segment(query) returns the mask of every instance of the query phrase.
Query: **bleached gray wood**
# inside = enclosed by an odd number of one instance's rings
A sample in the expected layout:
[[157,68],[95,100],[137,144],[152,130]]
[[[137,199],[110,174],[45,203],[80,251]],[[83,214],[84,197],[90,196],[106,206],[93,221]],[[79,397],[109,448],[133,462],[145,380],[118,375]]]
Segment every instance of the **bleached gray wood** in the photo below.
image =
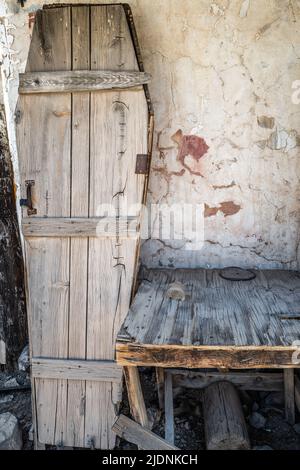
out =
[[133,88],[141,86],[150,82],[151,78],[150,74],[144,72],[134,71],[124,71],[94,70],[82,70],[78,71],[66,71],[25,73],[19,75],[19,94],[54,93],[65,93],[88,92],[119,89]]
[[169,369],[169,373],[173,375],[173,383],[179,387],[202,389],[213,383],[224,380],[232,383],[241,390],[262,391],[283,391],[284,387],[283,382],[283,373],[272,372],[268,373],[248,372],[232,372],[227,373],[217,372],[200,372],[187,370]]
[[115,217],[91,218],[78,218],[74,217],[72,218],[24,218],[22,224],[22,229],[24,234],[27,238],[32,237],[59,237],[73,237],[77,238],[84,237],[84,238],[89,237],[110,238],[115,236],[118,227],[120,237],[128,237],[136,235],[138,222],[137,218],[131,217],[127,217],[116,219]]
[[83,381],[87,380],[105,382],[120,382],[122,375],[122,368],[112,361],[99,361],[54,359],[32,358],[32,359],[32,373],[33,377],[47,379],[59,379],[78,380]]
[[167,442],[144,427],[131,420],[124,415],[120,415],[116,421],[113,426],[113,431],[120,437],[132,443],[137,445],[140,449],[147,450],[178,450],[178,448],[172,445]]
[[251,447],[247,427],[243,413],[242,406],[237,392],[232,384],[228,382],[218,382],[206,388],[203,395],[203,407],[205,431],[205,437],[207,450],[249,450]]
[[139,371],[137,367],[125,367],[124,372],[129,402],[131,414],[135,421],[146,428],[149,428],[149,422],[140,380]]

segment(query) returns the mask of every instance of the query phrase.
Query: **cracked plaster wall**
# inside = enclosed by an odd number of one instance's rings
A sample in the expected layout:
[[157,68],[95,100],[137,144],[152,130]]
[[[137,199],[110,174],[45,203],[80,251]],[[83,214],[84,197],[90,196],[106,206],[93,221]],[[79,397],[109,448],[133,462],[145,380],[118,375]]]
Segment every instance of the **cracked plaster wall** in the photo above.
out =
[[[300,104],[292,104],[293,82],[300,79],[300,0],[133,0],[129,2],[132,7],[146,69],[153,77],[150,89],[155,111],[156,124],[148,203],[170,204],[185,202],[205,205],[204,247],[196,251],[186,251],[185,241],[159,240],[150,239],[144,242],[142,250],[142,262],[148,266],[187,267],[236,265],[253,267],[298,269],[300,256],[300,209],[299,202]],[[10,139],[16,175],[18,166],[14,139],[13,114],[17,97],[17,74],[25,68],[30,36],[29,17],[43,2],[28,0],[23,9],[13,0],[0,2],[1,40],[3,47],[2,68],[5,104],[8,117]],[[179,129],[184,136],[195,135],[204,139],[210,149],[199,159],[189,155],[183,161],[178,159],[178,143],[174,137]]]

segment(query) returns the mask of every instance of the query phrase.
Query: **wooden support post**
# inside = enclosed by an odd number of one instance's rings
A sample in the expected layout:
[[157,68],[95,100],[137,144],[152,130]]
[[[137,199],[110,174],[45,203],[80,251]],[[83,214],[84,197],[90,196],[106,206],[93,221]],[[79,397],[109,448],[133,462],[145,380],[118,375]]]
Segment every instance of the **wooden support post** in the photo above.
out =
[[155,368],[156,375],[157,391],[158,395],[159,409],[162,410],[164,409],[164,368]]
[[134,420],[145,428],[149,428],[149,423],[145,404],[142,390],[140,381],[139,372],[137,367],[129,366],[131,367],[124,367],[124,372],[129,402],[131,413]]
[[294,369],[284,369],[284,382],[285,404],[285,416],[288,423],[292,425],[295,424],[295,386],[294,373]]
[[208,450],[247,450],[251,448],[246,424],[240,400],[237,392],[234,386],[228,382],[219,382],[211,385],[205,389],[203,396],[203,406],[206,444]]
[[172,376],[170,372],[166,371],[165,376],[165,440],[171,444],[174,444],[174,422],[173,399],[173,395]]
[[299,413],[300,413],[300,380],[298,376],[296,374],[295,377],[295,403]]

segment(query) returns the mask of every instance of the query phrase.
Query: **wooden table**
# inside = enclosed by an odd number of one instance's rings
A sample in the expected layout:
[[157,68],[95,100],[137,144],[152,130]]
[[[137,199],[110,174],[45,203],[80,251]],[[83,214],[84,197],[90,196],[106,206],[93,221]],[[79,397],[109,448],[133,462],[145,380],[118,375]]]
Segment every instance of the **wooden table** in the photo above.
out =
[[[143,270],[140,286],[124,323],[117,337],[116,352],[116,361],[125,368],[125,373],[132,413],[137,421],[142,424],[147,424],[147,417],[138,374],[138,366],[155,367],[162,383],[162,371],[167,368],[206,369],[210,368],[225,371],[233,369],[283,369],[287,417],[291,423],[294,419],[295,410],[294,385],[294,369],[300,366],[300,276],[299,272],[271,270],[263,271],[254,271],[256,275],[255,279],[248,281],[233,281],[222,279],[219,270],[181,270]],[[166,294],[170,284],[176,281],[183,283],[186,294],[185,300],[181,301],[169,299]]]

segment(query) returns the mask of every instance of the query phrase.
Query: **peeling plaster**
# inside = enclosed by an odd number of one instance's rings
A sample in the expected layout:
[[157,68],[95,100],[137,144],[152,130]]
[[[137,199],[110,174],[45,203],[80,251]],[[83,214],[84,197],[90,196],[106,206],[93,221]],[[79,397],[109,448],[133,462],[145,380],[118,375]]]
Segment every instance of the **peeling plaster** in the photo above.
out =
[[[151,266],[188,267],[238,265],[245,267],[299,269],[300,254],[300,187],[299,106],[291,103],[292,83],[300,78],[300,66],[299,62],[300,40],[298,29],[300,14],[299,2],[291,0],[272,0],[265,2],[258,0],[186,0],[130,0],[146,70],[152,75],[150,90],[154,106],[156,124],[148,200],[149,204],[163,202],[169,204],[185,201],[194,204],[204,204],[216,214],[205,218],[205,247],[195,251],[185,251],[185,239],[178,244],[165,240],[148,239],[142,247],[142,263]],[[23,9],[13,0],[0,3],[1,20],[0,42],[5,44],[2,71],[5,105],[9,129],[10,146],[18,185],[18,164],[14,133],[14,113],[17,97],[18,73],[24,71],[32,29],[29,25],[29,16],[43,3],[39,0],[27,0]],[[199,158],[179,155],[182,143],[171,141],[179,128],[184,136],[194,136],[209,144],[209,150]],[[86,0],[72,0],[72,3],[81,3]],[[67,0],[56,0],[55,3],[66,3]]]

